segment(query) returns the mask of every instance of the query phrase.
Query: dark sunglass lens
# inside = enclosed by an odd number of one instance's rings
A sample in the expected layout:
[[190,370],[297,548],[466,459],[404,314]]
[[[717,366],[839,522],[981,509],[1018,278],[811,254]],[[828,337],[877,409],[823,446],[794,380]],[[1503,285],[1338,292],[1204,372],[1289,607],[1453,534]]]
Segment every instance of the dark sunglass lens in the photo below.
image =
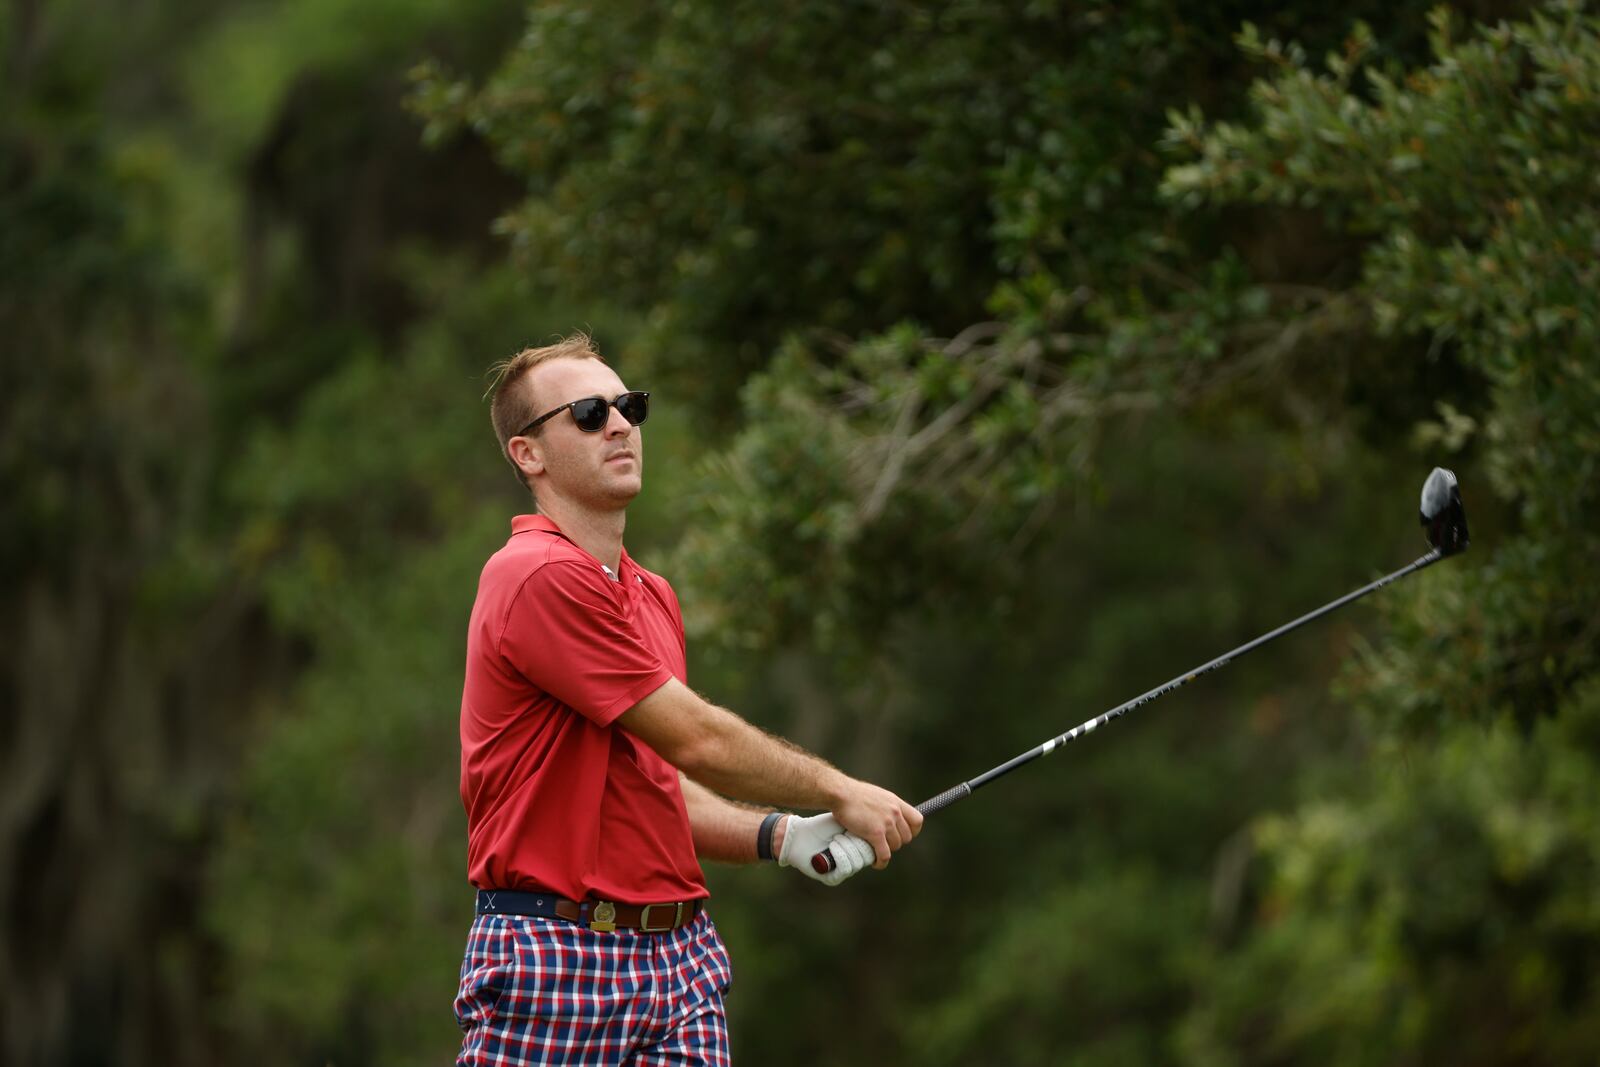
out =
[[599,431],[605,424],[608,418],[610,405],[602,398],[596,397],[577,401],[571,407],[574,419],[579,429],[589,433]]
[[643,423],[648,418],[648,407],[649,393],[636,391],[622,394],[618,397],[615,403],[618,410],[630,424],[637,426]]

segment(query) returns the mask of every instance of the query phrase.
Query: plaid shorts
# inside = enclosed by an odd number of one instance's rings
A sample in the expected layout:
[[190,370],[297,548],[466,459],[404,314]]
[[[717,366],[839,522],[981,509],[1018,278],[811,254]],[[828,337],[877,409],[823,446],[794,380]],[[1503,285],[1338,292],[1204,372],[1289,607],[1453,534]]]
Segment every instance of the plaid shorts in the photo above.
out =
[[479,915],[471,926],[454,1010],[464,1036],[457,1067],[492,1065],[615,1064],[726,1067],[730,1061],[724,999],[732,978],[728,954],[707,914],[674,931],[645,934],[627,930],[596,932],[562,920],[512,915]]

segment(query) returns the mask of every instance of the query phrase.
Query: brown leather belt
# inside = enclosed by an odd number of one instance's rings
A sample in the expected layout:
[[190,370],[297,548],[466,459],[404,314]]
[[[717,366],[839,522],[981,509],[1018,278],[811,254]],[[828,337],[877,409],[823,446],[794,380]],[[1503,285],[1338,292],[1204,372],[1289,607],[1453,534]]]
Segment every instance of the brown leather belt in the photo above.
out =
[[622,929],[651,933],[672,931],[695,920],[703,909],[704,899],[639,905],[592,899],[574,901],[551,893],[505,890],[481,890],[477,891],[477,915],[509,914],[562,919],[592,930],[606,932]]

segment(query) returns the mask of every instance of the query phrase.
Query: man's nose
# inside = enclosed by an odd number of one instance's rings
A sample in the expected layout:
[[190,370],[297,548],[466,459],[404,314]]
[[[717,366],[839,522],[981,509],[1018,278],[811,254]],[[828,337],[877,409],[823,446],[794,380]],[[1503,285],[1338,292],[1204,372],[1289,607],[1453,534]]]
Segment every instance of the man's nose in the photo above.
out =
[[608,411],[608,417],[604,432],[605,437],[610,438],[627,436],[633,427],[614,404]]

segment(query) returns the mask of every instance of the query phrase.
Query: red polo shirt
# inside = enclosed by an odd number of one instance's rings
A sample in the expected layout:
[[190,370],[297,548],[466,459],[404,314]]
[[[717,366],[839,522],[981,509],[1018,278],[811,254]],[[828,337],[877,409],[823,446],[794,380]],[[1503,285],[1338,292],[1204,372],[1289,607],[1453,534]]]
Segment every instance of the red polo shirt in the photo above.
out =
[[678,600],[666,580],[636,565],[624,550],[617,581],[543,515],[514,517],[511,538],[485,565],[470,620],[461,717],[461,793],[468,817],[468,879],[477,888],[548,889],[573,899],[596,898],[632,903],[684,900],[708,895],[694,849],[677,771],[644,742],[612,724],[613,720],[674,676],[686,679],[685,642]]

